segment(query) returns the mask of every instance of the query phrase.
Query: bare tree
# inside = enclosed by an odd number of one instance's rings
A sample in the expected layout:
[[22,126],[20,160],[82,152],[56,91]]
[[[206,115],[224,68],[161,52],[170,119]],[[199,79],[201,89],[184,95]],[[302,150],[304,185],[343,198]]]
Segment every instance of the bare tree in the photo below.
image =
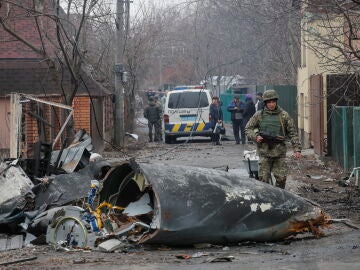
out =
[[188,1],[184,4],[176,5],[172,8],[177,12],[177,16],[173,18],[173,30],[168,32],[167,40],[171,47],[181,46],[184,53],[178,57],[173,57],[165,64],[164,69],[171,68],[178,71],[179,80],[188,80],[186,71],[181,78],[182,67],[186,61],[188,63],[184,66],[193,67],[192,80],[198,82],[208,75],[229,75],[240,74],[249,78],[256,78],[258,83],[277,84],[294,84],[296,80],[300,48],[299,36],[300,36],[299,10],[293,7],[291,1],[285,0],[258,1],[230,0],[219,1],[211,0],[201,0],[197,1]]
[[360,64],[360,2],[356,0],[330,0],[326,1],[310,1],[302,2],[302,8],[303,21],[302,28],[308,37],[304,40],[307,46],[319,57],[321,66],[327,71],[335,73],[348,73],[359,72]]
[[[64,100],[66,104],[71,105],[74,98],[79,88],[79,85],[83,83],[82,75],[86,52],[86,38],[85,31],[89,23],[94,21],[99,18],[109,15],[108,11],[103,9],[103,1],[97,0],[69,0],[65,1],[55,0],[0,0],[0,12],[1,10],[0,24],[5,31],[16,40],[32,50],[39,58],[48,63],[49,68],[54,67],[59,70],[58,84],[62,85],[62,79],[66,74],[70,74],[71,80],[71,85],[70,89],[62,88]],[[30,39],[25,30],[11,26],[22,20],[28,20],[32,24],[36,26],[36,32],[31,34]],[[68,135],[71,135],[73,131],[71,124],[68,129]]]

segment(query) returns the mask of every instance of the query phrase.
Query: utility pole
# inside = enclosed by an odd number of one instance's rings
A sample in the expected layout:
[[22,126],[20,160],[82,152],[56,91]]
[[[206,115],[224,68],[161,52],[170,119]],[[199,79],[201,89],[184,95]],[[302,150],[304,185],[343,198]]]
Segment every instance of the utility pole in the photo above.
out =
[[125,22],[126,20],[125,29],[125,35],[127,39],[129,36],[130,20],[130,0],[125,0],[125,9],[126,17]]
[[124,0],[117,0],[116,15],[116,51],[115,74],[115,108],[114,131],[114,140],[116,145],[123,147],[124,145],[124,138],[125,134],[124,127],[124,88],[122,82],[122,77],[124,70],[123,60],[124,44]]
[[163,91],[162,87],[163,81],[162,75],[163,65],[162,59],[163,61],[162,56],[162,52],[160,52],[159,63],[159,89],[160,87]]

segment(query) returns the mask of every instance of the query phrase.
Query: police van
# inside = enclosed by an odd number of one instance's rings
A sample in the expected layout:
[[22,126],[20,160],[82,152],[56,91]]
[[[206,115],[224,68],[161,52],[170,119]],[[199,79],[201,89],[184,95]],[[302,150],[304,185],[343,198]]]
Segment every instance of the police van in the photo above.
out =
[[202,86],[180,86],[171,91],[167,94],[164,106],[163,119],[163,126],[165,143],[170,143],[175,142],[176,138],[180,137],[199,136],[211,136],[212,132],[209,119],[211,100],[210,92]]

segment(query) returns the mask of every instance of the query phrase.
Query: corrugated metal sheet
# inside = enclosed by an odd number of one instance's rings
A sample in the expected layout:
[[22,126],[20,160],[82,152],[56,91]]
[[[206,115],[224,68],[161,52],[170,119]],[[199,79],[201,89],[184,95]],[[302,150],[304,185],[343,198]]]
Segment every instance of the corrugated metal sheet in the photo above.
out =
[[0,126],[1,124],[0,133],[0,149],[9,149],[10,147],[10,99],[0,98]]
[[353,135],[354,153],[354,167],[360,167],[360,107],[354,107],[353,110]]

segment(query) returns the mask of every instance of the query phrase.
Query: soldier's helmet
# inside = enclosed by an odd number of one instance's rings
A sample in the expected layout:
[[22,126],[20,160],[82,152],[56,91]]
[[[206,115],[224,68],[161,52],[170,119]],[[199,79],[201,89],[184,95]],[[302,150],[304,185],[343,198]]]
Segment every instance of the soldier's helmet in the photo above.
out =
[[263,101],[265,102],[271,100],[278,100],[279,98],[279,97],[276,91],[274,90],[266,90],[263,94]]

